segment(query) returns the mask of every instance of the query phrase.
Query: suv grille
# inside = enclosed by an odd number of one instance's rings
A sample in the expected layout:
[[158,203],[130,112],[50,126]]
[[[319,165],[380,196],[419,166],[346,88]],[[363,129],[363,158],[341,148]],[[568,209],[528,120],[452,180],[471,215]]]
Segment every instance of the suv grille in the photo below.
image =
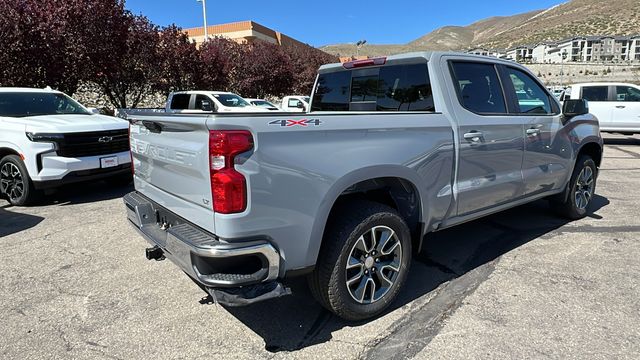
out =
[[58,142],[58,148],[57,152],[59,156],[66,157],[81,157],[105,155],[129,151],[130,147],[128,129],[92,132],[70,133],[64,134],[64,140]]

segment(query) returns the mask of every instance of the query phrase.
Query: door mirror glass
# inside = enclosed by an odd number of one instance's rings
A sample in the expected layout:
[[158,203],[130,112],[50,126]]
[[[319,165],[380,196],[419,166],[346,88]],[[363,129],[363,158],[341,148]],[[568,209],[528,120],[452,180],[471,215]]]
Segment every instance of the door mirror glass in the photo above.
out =
[[566,100],[563,104],[563,115],[568,119],[572,118],[576,116],[588,114],[589,112],[588,101],[585,99],[575,99],[573,100]]

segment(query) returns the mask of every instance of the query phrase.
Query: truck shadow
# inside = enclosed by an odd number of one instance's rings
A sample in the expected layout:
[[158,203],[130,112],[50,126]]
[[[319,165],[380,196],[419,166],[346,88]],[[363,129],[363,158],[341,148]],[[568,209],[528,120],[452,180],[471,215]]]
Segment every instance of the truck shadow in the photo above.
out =
[[[554,215],[550,210],[547,202],[543,200],[525,205],[478,220],[428,235],[420,253],[415,256],[407,282],[399,297],[387,312],[391,312],[433,291],[444,283],[465,275],[470,271],[546,234],[551,233],[570,222]],[[367,322],[356,323],[344,321],[318,305],[314,300],[306,286],[304,279],[297,279],[288,285],[292,288],[293,295],[252,305],[248,307],[226,308],[229,312],[249,328],[264,339],[266,350],[270,352],[293,351],[332,340],[332,333],[345,327],[357,327],[366,326]],[[609,203],[609,199],[596,195],[593,200],[589,216],[596,219],[602,218],[594,213]]]
[[623,138],[617,137],[616,138],[610,137],[605,137],[603,138],[605,146],[606,145],[629,145],[631,146],[636,145],[640,145],[640,138],[635,137],[631,136],[627,136]]
[[118,186],[109,184],[103,181],[97,180],[97,181],[73,184],[66,185],[56,189],[46,195],[37,205],[65,205],[82,204],[121,198],[128,193],[134,190],[133,184]]
[[7,203],[4,205],[0,206],[0,238],[26,230],[35,226],[45,219],[43,217],[26,214],[23,214],[6,210],[4,209],[11,206]]

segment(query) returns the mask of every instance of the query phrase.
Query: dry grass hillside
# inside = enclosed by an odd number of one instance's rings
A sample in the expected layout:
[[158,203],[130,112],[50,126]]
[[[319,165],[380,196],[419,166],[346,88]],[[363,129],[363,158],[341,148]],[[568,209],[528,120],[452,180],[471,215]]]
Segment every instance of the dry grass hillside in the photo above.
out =
[[[553,41],[573,36],[584,35],[628,35],[640,33],[640,0],[572,0],[545,10],[536,11],[504,17],[493,17],[479,21],[467,26],[449,26],[443,27],[403,45],[367,45],[360,49],[360,55],[387,55],[395,53],[422,50],[462,50],[475,47],[505,49],[518,45],[533,44],[543,41]],[[353,44],[339,44],[322,47],[323,51],[344,56],[354,55],[356,50]]]

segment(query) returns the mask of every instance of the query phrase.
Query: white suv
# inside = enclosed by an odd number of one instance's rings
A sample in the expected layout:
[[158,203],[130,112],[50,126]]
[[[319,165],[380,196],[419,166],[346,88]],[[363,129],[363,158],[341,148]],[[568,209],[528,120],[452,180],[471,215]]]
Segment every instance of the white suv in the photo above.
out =
[[0,88],[0,197],[6,198],[13,205],[25,205],[33,202],[43,190],[68,183],[104,179],[116,184],[124,184],[131,181],[131,160],[128,130],[128,122],[117,118],[94,114],[63,93],[47,89],[13,88]]

